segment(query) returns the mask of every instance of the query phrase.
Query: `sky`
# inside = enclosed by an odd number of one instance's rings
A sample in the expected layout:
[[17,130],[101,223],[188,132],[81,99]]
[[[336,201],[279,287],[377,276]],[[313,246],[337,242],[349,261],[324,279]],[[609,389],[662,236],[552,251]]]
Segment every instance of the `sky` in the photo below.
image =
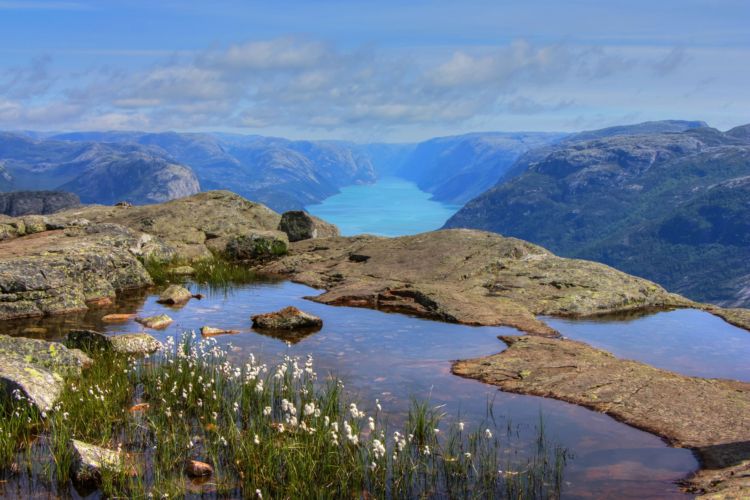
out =
[[203,3],[183,0],[0,1],[0,130],[72,131],[76,130],[219,131],[314,139],[407,142],[474,131],[574,131],[660,119],[704,120],[721,131],[750,121],[750,0],[650,0],[402,1],[316,0],[259,2],[218,0]]

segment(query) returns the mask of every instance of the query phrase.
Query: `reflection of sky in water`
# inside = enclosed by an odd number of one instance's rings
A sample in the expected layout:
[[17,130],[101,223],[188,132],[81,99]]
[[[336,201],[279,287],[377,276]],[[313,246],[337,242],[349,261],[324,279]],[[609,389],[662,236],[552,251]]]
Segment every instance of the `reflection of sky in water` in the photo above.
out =
[[306,209],[312,214],[337,225],[344,236],[366,233],[387,236],[397,236],[414,234],[439,229],[461,206],[449,205],[431,200],[431,194],[421,191],[414,183],[398,178],[389,177],[380,179],[374,184],[343,187],[339,193],[326,199],[320,204],[307,206]]
[[[429,321],[398,314],[388,314],[366,309],[327,306],[304,300],[304,296],[318,294],[316,290],[288,282],[243,285],[226,294],[193,289],[207,295],[203,300],[193,300],[178,310],[155,303],[156,296],[135,297],[116,306],[83,315],[32,320],[8,325],[19,332],[26,326],[45,326],[58,335],[71,327],[105,328],[112,333],[140,331],[141,327],[133,322],[103,325],[97,319],[109,312],[138,312],[141,316],[168,313],[175,321],[167,330],[151,332],[160,339],[187,330],[198,330],[202,325],[241,330],[240,334],[215,337],[221,345],[231,344],[233,356],[240,362],[250,351],[265,363],[273,364],[287,353],[302,357],[313,354],[320,377],[331,373],[343,379],[348,391],[360,400],[365,409],[372,410],[375,398],[380,399],[393,424],[398,424],[409,405],[410,397],[429,398],[433,405],[445,405],[444,411],[450,416],[460,413],[469,426],[480,424],[485,417],[487,401],[494,399],[494,413],[501,428],[509,421],[520,432],[521,442],[528,444],[534,435],[540,412],[544,415],[547,435],[576,454],[566,470],[570,496],[621,497],[627,494],[633,498],[682,496],[674,483],[698,466],[689,450],[668,448],[659,438],[617,422],[605,415],[555,400],[504,393],[477,381],[459,378],[450,373],[451,360],[485,355],[501,351],[505,346],[496,336],[516,331],[499,327],[473,327]],[[653,315],[628,322],[593,323],[552,320],[554,326],[570,336],[587,340],[574,333],[574,329],[584,326],[598,335],[610,327],[620,335],[631,331],[629,324],[638,326],[636,335],[646,335],[639,325],[651,325],[660,332],[648,341],[643,337],[631,346],[633,359],[659,355],[661,345],[693,327],[692,322],[702,323],[713,334],[702,336],[691,334],[690,342],[703,346],[725,336],[733,337],[737,329],[706,315],[692,311],[678,311]],[[292,304],[324,319],[324,329],[301,339],[289,348],[283,340],[253,332],[250,315],[276,310]],[[743,368],[712,366],[731,361],[696,355],[684,366],[710,370]],[[615,334],[605,340],[629,345]],[[606,348],[622,353],[607,343]]]
[[750,332],[730,325],[720,318],[703,311],[690,309],[666,312],[619,321],[613,320],[571,320],[551,318],[543,318],[546,322],[566,336],[606,350],[622,358],[638,360],[657,367],[688,375],[715,378],[728,378],[750,382]]

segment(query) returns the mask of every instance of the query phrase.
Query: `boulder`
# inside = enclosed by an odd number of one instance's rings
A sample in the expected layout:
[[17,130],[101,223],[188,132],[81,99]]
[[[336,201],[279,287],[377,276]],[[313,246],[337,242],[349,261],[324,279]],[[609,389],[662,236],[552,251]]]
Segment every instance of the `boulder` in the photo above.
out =
[[118,353],[138,355],[146,354],[154,352],[161,348],[161,343],[151,335],[144,333],[139,333],[108,335],[98,332],[90,330],[73,330],[68,333],[68,345],[87,350],[110,350]]
[[71,471],[74,479],[77,484],[90,485],[98,485],[101,481],[102,471],[107,470],[115,472],[122,469],[123,465],[123,458],[118,452],[76,440],[71,440],[70,445],[72,458]]
[[184,287],[179,285],[169,285],[160,295],[157,301],[158,303],[172,305],[181,305],[187,303],[192,297],[192,293]]
[[136,318],[135,321],[139,323],[148,328],[160,330],[165,328],[169,326],[173,321],[168,315],[163,314],[142,318]]
[[34,317],[87,310],[90,302],[107,297],[112,298],[120,291],[148,286],[153,283],[148,273],[131,249],[139,246],[140,235],[124,227],[112,224],[102,224],[81,228],[70,228],[60,231],[49,231],[4,241],[0,245],[0,320],[24,317]]
[[90,365],[93,361],[78,349],[70,349],[61,343],[29,338],[0,335],[0,355],[4,361],[11,359],[16,359],[27,365],[45,369],[63,376],[81,374],[81,369]]
[[278,229],[286,234],[290,242],[294,242],[309,239],[335,237],[340,235],[338,228],[334,225],[326,222],[303,211],[287,211],[282,214]]
[[323,323],[320,318],[311,314],[304,312],[293,306],[289,306],[280,311],[252,316],[253,327],[262,329],[289,330],[311,328],[321,328]]
[[225,250],[225,254],[229,259],[239,261],[262,262],[285,255],[288,250],[288,239],[285,234],[277,231],[255,231],[231,238],[226,245]]
[[63,390],[63,378],[58,374],[37,366],[32,365],[16,358],[5,358],[0,365],[0,392],[4,393],[6,397],[14,397],[14,392],[18,391],[40,410],[46,412],[51,410]]

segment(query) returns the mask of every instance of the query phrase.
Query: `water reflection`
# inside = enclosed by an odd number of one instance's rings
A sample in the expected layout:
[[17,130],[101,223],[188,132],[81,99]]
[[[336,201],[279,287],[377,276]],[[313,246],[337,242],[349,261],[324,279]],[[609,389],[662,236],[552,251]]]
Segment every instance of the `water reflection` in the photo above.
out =
[[[60,337],[70,328],[95,328],[114,333],[141,331],[141,327],[132,321],[112,324],[103,323],[100,319],[104,314],[136,312],[143,317],[167,312],[175,321],[166,330],[151,332],[160,339],[206,325],[218,328],[240,330],[239,334],[215,337],[219,343],[228,347],[239,362],[251,352],[266,363],[274,363],[286,354],[305,356],[310,353],[315,357],[318,373],[339,376],[368,412],[373,410],[375,398],[379,399],[395,425],[403,418],[412,397],[429,398],[433,405],[443,405],[447,415],[460,415],[467,425],[479,425],[485,417],[488,401],[494,401],[494,413],[500,426],[507,426],[517,432],[521,442],[531,447],[541,412],[544,417],[546,432],[552,439],[576,453],[566,472],[568,497],[589,497],[630,496],[640,498],[684,497],[674,483],[698,466],[689,450],[668,448],[659,438],[619,423],[607,416],[555,400],[503,393],[486,384],[453,376],[450,372],[451,360],[496,353],[504,348],[497,335],[518,333],[507,327],[473,327],[428,321],[399,314],[388,314],[365,309],[327,306],[302,299],[318,292],[305,286],[284,282],[244,285],[222,293],[193,286],[193,292],[205,294],[204,300],[192,300],[182,308],[170,308],[157,304],[155,295],[131,294],[113,306],[97,308],[80,315],[15,322],[10,326],[15,333],[31,327],[47,329],[46,338]],[[251,327],[250,317],[255,314],[273,311],[291,305],[323,318],[324,326],[319,332],[293,339],[281,339],[255,332]]]
[[694,376],[750,381],[750,332],[728,324],[722,319],[703,311],[691,309],[685,309],[646,315],[641,314],[627,317],[610,317],[591,320],[573,320],[550,318],[543,318],[546,322],[566,336],[609,351],[619,357],[636,360],[679,373]]

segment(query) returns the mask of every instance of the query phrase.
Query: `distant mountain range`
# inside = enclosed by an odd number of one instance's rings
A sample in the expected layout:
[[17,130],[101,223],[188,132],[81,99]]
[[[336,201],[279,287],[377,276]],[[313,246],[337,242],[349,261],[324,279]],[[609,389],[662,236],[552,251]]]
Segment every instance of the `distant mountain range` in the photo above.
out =
[[488,230],[538,243],[561,255],[601,261],[629,273],[645,277],[694,299],[732,306],[750,306],[750,124],[723,133],[700,122],[679,122],[669,121],[605,129],[568,136],[552,145],[529,151],[519,158],[502,181],[468,203],[446,223],[446,228],[464,227]]
[[530,133],[480,133],[434,139],[418,144],[357,144],[340,141],[298,141],[254,135],[192,133],[90,132],[55,134],[23,132],[0,134],[0,191],[35,189],[53,189],[70,191],[79,195],[83,203],[113,203],[124,199],[137,204],[158,202],[195,193],[199,190],[228,189],[279,211],[302,208],[307,205],[320,202],[348,185],[370,183],[383,176],[396,176],[411,180],[438,200],[451,203],[463,203],[495,184],[508,166],[523,152],[561,138],[562,134]]

